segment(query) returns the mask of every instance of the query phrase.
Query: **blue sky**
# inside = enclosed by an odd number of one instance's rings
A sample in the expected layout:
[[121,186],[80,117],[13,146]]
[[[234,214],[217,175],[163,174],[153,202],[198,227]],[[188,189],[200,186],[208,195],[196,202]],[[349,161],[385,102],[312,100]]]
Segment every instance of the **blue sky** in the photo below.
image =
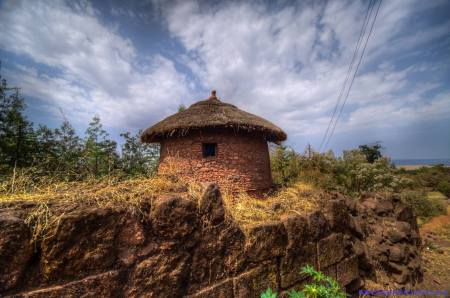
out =
[[[63,121],[60,108],[81,135],[93,115],[99,115],[110,134],[117,139],[120,132],[143,129],[175,112],[180,104],[189,105],[208,96],[211,89],[217,89],[219,98],[272,121],[288,133],[287,144],[301,152],[309,142],[317,149],[326,130],[349,65],[369,1],[151,1],[0,1],[0,57],[3,66],[2,73],[10,83],[21,87],[28,104],[27,113],[32,121],[55,127]],[[395,158],[450,158],[450,1],[384,0],[361,66],[334,134],[327,148],[338,152],[365,143],[381,141],[387,154]]]

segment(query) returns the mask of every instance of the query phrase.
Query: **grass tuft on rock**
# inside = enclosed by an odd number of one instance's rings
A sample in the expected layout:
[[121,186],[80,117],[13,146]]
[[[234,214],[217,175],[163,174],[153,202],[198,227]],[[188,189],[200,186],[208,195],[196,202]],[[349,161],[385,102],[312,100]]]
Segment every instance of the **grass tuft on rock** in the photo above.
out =
[[241,227],[246,228],[267,222],[279,220],[283,217],[292,214],[305,215],[317,209],[318,203],[324,193],[310,184],[302,182],[298,182],[289,187],[283,188],[276,192],[261,199],[256,198],[245,193],[234,195],[227,193],[223,195],[225,206],[230,215]]

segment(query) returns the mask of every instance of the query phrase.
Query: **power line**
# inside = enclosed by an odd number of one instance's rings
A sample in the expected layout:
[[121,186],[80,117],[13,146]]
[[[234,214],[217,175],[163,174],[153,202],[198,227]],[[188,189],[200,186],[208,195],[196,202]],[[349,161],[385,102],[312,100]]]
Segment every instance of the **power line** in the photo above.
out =
[[321,151],[323,145],[328,136],[331,126],[334,121],[337,111],[342,99],[342,96],[347,85],[351,70],[353,69],[354,62],[356,61],[356,57],[359,50],[360,45],[366,30],[368,22],[372,13],[373,7],[372,3],[377,0],[370,0],[368,5],[362,26],[360,32],[351,61],[348,68],[345,79],[337,99],[334,109],[326,130],[319,147],[319,151]]
[[354,73],[348,89],[342,105],[339,111],[339,113],[334,123],[333,128],[325,144],[324,148],[326,148],[328,145],[335,131],[338,122],[342,114],[345,105],[348,99],[349,94],[353,85],[355,78],[357,74],[365,52],[368,42],[373,31],[376,20],[383,0],[379,0],[379,3],[374,17],[371,26],[370,30],[365,41],[365,43],[360,57]]

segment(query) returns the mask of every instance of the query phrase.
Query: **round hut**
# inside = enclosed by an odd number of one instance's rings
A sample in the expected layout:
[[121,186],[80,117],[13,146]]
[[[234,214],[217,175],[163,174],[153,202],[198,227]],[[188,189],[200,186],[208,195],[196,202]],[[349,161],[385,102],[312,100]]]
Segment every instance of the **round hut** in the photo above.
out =
[[234,105],[223,102],[216,97],[216,92],[212,91],[211,95],[208,99],[197,102],[186,109],[168,117],[145,130],[140,137],[143,142],[154,143],[160,143],[160,161],[158,169],[158,174],[175,174],[183,178],[199,182],[216,182],[223,188],[233,191],[259,192],[269,189],[272,185],[268,142],[278,143],[286,139],[286,133],[274,124],[262,118],[239,109]]

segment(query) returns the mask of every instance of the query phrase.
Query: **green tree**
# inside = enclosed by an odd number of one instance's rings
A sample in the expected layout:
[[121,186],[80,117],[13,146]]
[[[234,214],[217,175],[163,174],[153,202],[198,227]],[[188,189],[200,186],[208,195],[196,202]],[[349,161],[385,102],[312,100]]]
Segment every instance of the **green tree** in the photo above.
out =
[[298,177],[300,170],[300,162],[299,157],[295,151],[283,145],[277,145],[273,151],[272,149],[271,160],[271,167],[274,183],[284,186],[288,184]]
[[68,121],[64,121],[60,127],[55,129],[51,129],[44,125],[40,125],[36,131],[36,145],[33,152],[34,163],[33,166],[33,175],[48,176],[59,179],[68,181],[78,179],[83,176],[83,168],[81,167],[82,155],[82,146],[81,139],[77,136],[75,131]]
[[36,131],[36,146],[34,152],[35,165],[40,175],[41,174],[48,175],[52,175],[57,169],[57,165],[60,158],[57,149],[57,143],[54,130],[51,129],[44,125],[40,125]]
[[83,147],[81,139],[76,133],[75,130],[69,122],[66,119],[59,128],[55,129],[54,133],[56,141],[56,150],[58,158],[58,164],[57,168],[59,172],[64,174],[63,176],[64,180],[70,180],[77,179],[81,178],[82,174],[83,165],[82,164],[82,155]]
[[25,108],[24,100],[21,96],[18,88],[8,86],[7,81],[0,76],[0,170],[4,171],[8,171],[16,167],[23,167],[31,165],[33,161],[32,156],[35,144],[35,137],[32,123],[28,121],[26,117],[23,113]]
[[155,144],[150,144],[144,143],[140,141],[140,131],[137,135],[132,135],[128,132],[121,134],[125,141],[121,149],[121,167],[124,172],[130,175],[145,174],[153,174],[156,169],[159,157],[159,146]]
[[98,116],[94,116],[87,129],[83,156],[85,165],[90,175],[97,177],[103,176],[111,173],[117,165],[118,157],[116,150],[117,145],[115,141],[109,139],[108,133],[104,130],[99,117]]
[[378,143],[372,144],[361,145],[360,144],[359,149],[364,155],[369,163],[373,163],[378,159],[382,157],[381,151],[382,147],[380,143],[376,142]]

